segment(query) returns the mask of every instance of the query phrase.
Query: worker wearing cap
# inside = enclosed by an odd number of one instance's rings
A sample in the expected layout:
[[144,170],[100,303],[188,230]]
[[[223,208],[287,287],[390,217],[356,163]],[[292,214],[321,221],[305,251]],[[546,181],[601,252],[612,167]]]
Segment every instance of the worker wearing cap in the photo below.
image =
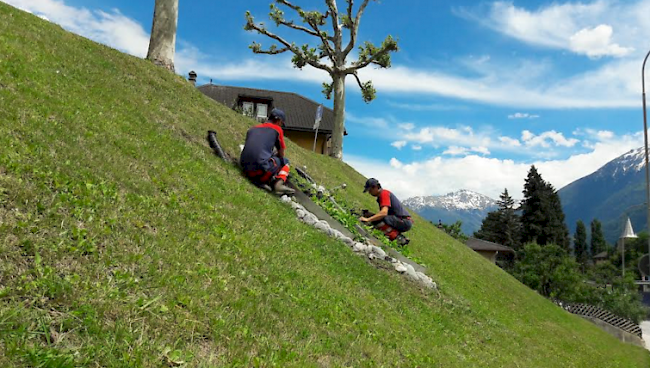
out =
[[[381,212],[368,217],[360,217],[359,220],[363,222],[368,222],[379,226],[382,221],[391,228],[386,232],[392,240],[399,235],[399,233],[405,232],[411,229],[413,223],[410,215],[395,195],[386,189],[382,188],[378,180],[374,178],[370,178],[365,182],[364,193],[369,192],[372,196],[377,197],[377,201]],[[391,230],[396,230],[396,233]]]
[[267,186],[278,194],[293,194],[294,190],[285,185],[289,172],[289,160],[285,158],[285,150],[286,148],[282,126],[286,120],[286,114],[281,110],[276,108],[272,110],[266,122],[258,125],[248,130],[244,147],[240,157],[240,163],[245,174],[251,181],[260,186]]

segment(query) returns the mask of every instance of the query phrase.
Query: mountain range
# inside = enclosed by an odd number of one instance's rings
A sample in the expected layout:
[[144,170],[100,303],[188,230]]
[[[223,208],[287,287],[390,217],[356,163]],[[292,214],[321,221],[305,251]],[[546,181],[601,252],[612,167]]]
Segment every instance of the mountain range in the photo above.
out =
[[[609,162],[593,173],[569,184],[558,191],[565,215],[565,221],[572,235],[575,231],[576,222],[581,219],[587,227],[594,218],[601,221],[605,237],[610,244],[615,243],[622,230],[627,217],[630,217],[635,232],[647,230],[645,179],[645,152],[642,147],[628,152]],[[462,220],[462,231],[469,236],[479,229],[487,213],[497,208],[496,200],[481,194],[463,189],[446,195],[414,197],[405,200],[404,204],[428,220],[436,223],[440,220],[447,225]]]
[[615,243],[622,230],[627,217],[630,217],[634,230],[638,232],[647,229],[645,181],[645,152],[643,147],[626,153],[606,164],[595,172],[572,183],[559,190],[559,194],[566,218],[566,222],[572,234],[575,230],[576,220],[581,220],[588,226],[592,219],[598,219],[602,222],[604,234],[608,242]]
[[446,224],[452,224],[459,220],[462,221],[462,231],[469,236],[481,227],[482,220],[486,217],[488,212],[493,211],[497,208],[497,201],[487,196],[471,191],[462,189],[458,191],[439,196],[421,196],[409,198],[404,201],[405,205],[419,214],[426,219],[437,224],[439,220]]

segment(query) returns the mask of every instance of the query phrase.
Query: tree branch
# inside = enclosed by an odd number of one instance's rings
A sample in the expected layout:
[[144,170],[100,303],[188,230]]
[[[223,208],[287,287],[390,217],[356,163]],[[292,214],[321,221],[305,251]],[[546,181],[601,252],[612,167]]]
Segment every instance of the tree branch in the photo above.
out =
[[308,24],[312,29],[297,25],[292,21],[288,21],[284,19],[283,12],[272,4],[270,16],[275,21],[278,26],[283,25],[290,28],[304,32],[312,36],[319,38],[323,44],[325,53],[334,64],[334,53],[332,48],[328,41],[333,39],[319,29],[319,25],[327,23],[323,20],[329,16],[329,11],[324,15],[318,12],[306,12],[300,7],[291,3],[286,0],[276,0],[277,3],[284,5],[296,11],[303,21],[303,22]]
[[261,54],[273,55],[280,54],[286,52],[291,50],[287,47],[280,49],[275,45],[273,45],[267,50],[262,50],[261,48],[261,44],[256,43],[254,42],[250,47],[253,51],[254,53]]
[[363,47],[360,47],[359,59],[356,61],[351,63],[351,67],[347,68],[344,72],[350,74],[371,64],[375,64],[383,68],[387,68],[390,67],[390,52],[398,51],[397,42],[389,35],[378,49],[372,43],[366,42]]
[[335,50],[340,52],[341,47],[342,37],[341,32],[341,28],[339,22],[339,15],[336,0],[326,0],[326,3],[329,9],[331,20],[332,18],[332,25],[334,32],[333,42],[335,43]]
[[344,51],[344,55],[346,56],[350,53],[357,41],[358,32],[361,18],[370,0],[364,0],[360,7],[354,20],[352,20],[352,6],[353,0],[349,0],[350,5],[349,10],[350,21],[352,22],[350,32],[350,41]]
[[376,98],[376,90],[373,85],[371,81],[365,82],[366,83],[361,82],[361,81],[356,71],[351,74],[355,77],[355,78],[361,90],[364,102],[369,103]]
[[299,13],[302,11],[302,8],[293,4],[286,0],[276,0],[276,2],[284,5],[294,10]]
[[[308,57],[307,52],[304,52],[297,47],[285,40],[281,37],[269,31],[261,25],[255,24],[254,20],[249,11],[246,14],[247,23],[245,26],[245,30],[249,31],[253,30],[274,40],[285,46],[286,50],[282,52],[291,51],[300,61],[312,66],[312,67],[326,71],[331,74],[334,71],[330,67],[317,61],[318,57],[315,59]],[[250,47],[254,53],[269,54],[277,54],[282,49],[277,49],[273,50],[273,46],[267,51],[261,50],[261,45],[255,43]],[[307,49],[307,47],[303,47],[303,49]]]

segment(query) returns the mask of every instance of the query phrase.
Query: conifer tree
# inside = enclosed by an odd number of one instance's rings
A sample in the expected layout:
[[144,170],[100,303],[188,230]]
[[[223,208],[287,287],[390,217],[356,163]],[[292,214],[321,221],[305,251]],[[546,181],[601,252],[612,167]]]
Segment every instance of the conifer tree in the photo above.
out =
[[574,237],[574,248],[575,258],[578,264],[580,264],[583,273],[588,263],[589,257],[589,253],[587,247],[587,239],[586,228],[584,222],[580,220],[578,220],[576,225],[576,229]]
[[515,202],[509,194],[506,188],[501,195],[499,201],[497,201],[498,209],[489,213],[482,223],[481,229],[474,233],[475,238],[486,240],[517,249],[520,245],[520,220],[515,211]]
[[568,251],[570,245],[568,228],[564,222],[565,217],[562,208],[560,199],[557,192],[551,184],[544,181],[534,165],[531,168],[525,181],[524,190],[524,199],[522,205],[522,219],[521,217],[522,228],[521,239],[522,243],[535,242],[541,245],[552,244],[556,244]]
[[602,223],[597,219],[592,220],[590,225],[591,235],[591,240],[590,244],[591,252],[592,256],[594,256],[606,250],[607,250],[607,244],[602,231]]

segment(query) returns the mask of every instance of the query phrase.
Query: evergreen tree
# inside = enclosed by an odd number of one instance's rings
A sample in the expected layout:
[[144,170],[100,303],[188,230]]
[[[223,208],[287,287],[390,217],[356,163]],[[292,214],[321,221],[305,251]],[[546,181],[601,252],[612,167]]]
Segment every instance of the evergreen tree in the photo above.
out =
[[574,248],[575,258],[578,263],[581,267],[583,273],[586,267],[589,258],[589,253],[587,247],[587,238],[586,229],[585,225],[583,221],[579,220],[576,225],[576,231],[574,237]]
[[601,222],[597,219],[593,219],[590,225],[591,231],[591,244],[590,242],[591,254],[594,256],[602,252],[607,250],[607,244],[602,231],[602,227]]
[[497,210],[489,213],[482,223],[481,228],[473,235],[477,238],[497,243],[517,249],[520,245],[520,220],[515,211],[515,202],[509,194],[506,188],[497,202],[498,206]]
[[521,220],[522,226],[521,239],[522,243],[535,242],[541,245],[545,245],[551,243],[556,244],[568,250],[570,245],[568,228],[564,222],[564,215],[559,197],[557,192],[551,184],[544,181],[534,165],[531,168],[526,179],[523,193],[524,197],[522,205],[522,215]]

